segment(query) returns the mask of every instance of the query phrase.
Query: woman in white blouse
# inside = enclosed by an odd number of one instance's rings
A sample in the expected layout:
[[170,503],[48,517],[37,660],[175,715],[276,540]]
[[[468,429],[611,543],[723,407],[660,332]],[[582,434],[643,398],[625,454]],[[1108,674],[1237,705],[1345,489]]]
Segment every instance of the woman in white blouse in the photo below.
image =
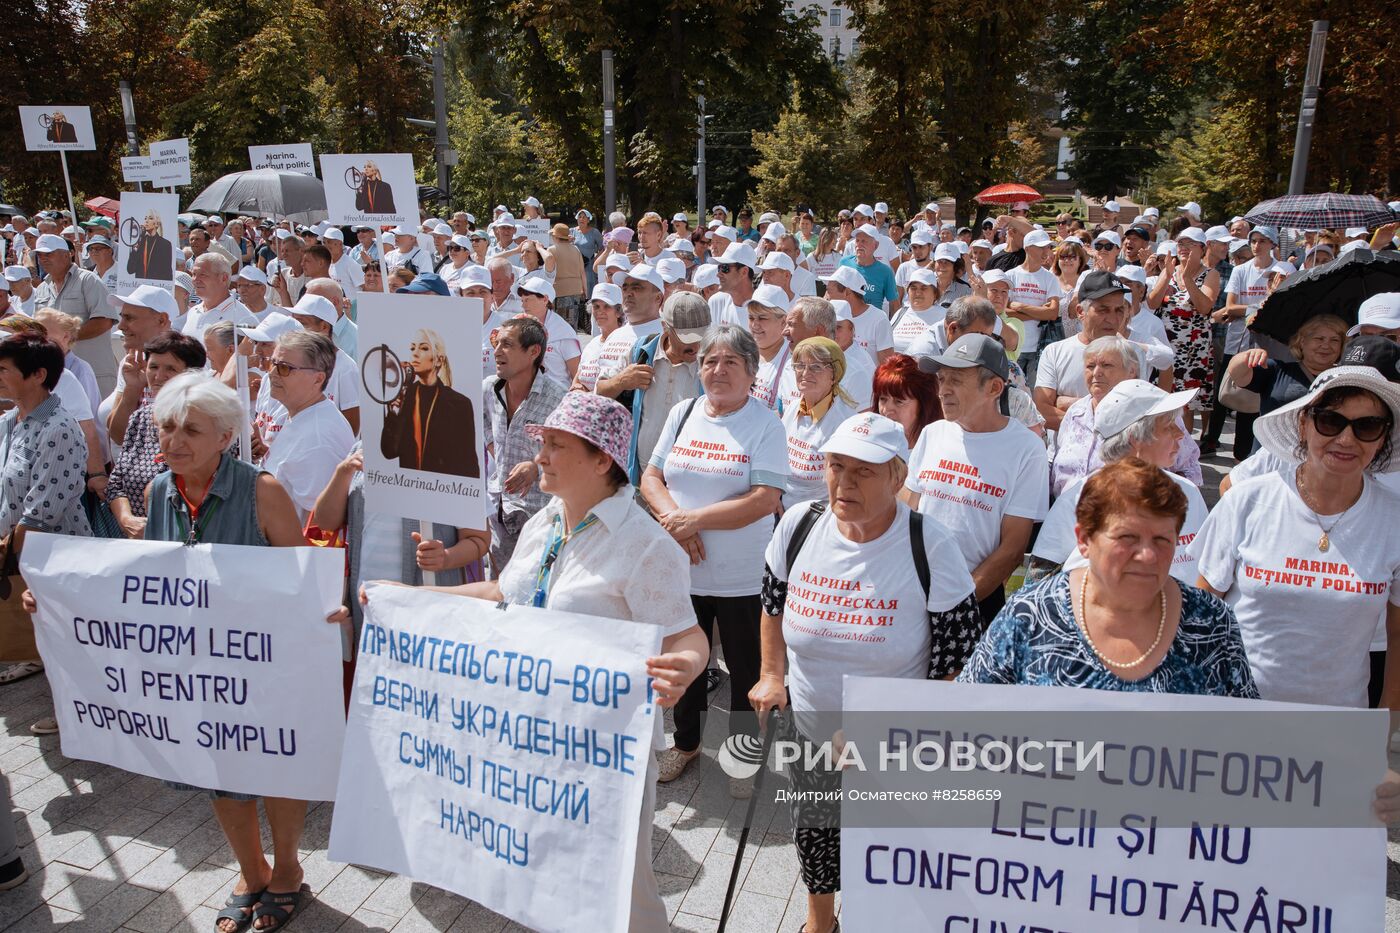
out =
[[[542,425],[526,428],[543,442],[535,460],[540,472],[540,488],[555,497],[523,527],[513,556],[497,580],[452,587],[430,587],[438,592],[657,625],[663,630],[662,653],[645,661],[658,706],[670,708],[704,669],[710,648],[696,621],[687,591],[675,581],[687,579],[688,557],[669,535],[636,504],[625,469],[632,426],[630,413],[616,401],[589,393],[570,391]],[[630,932],[647,933],[670,928],[652,867],[651,827],[657,774],[656,756],[650,756],[639,823],[633,878]],[[659,745],[661,720],[658,715],[655,745]]]

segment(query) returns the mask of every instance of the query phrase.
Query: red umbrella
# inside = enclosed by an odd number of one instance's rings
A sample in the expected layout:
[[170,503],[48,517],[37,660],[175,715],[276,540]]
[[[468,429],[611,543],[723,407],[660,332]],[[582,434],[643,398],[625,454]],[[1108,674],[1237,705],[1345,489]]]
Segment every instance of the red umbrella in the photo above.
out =
[[1033,188],[1027,185],[1018,183],[1008,183],[991,186],[975,196],[976,201],[983,204],[1003,204],[1007,205],[1022,201],[1031,203],[1043,200],[1043,196]]
[[114,199],[98,196],[84,202],[85,206],[95,213],[114,219],[118,217],[120,202]]

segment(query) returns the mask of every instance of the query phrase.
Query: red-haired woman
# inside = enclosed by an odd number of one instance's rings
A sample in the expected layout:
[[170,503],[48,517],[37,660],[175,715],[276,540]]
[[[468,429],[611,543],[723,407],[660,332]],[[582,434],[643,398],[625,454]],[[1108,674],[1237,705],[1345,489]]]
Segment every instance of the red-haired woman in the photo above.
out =
[[958,678],[962,682],[1082,687],[1127,692],[1150,692],[1259,698],[1233,611],[1215,594],[1177,581],[1170,574],[1188,501],[1176,482],[1158,467],[1132,457],[1106,466],[1086,480],[1076,508],[1078,550],[1088,561],[1084,568],[1055,574],[1014,594],[986,631]]
[[876,369],[873,384],[873,406],[878,413],[903,426],[907,442],[912,447],[926,425],[942,419],[943,415],[937,394],[937,377],[920,370],[914,358],[896,353],[888,358]]

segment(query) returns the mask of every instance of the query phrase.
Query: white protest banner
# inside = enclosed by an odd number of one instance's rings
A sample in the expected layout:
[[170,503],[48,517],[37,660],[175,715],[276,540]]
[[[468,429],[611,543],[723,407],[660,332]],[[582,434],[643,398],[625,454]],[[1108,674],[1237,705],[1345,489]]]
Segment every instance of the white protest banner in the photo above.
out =
[[120,222],[117,228],[116,263],[119,293],[126,294],[139,285],[146,284],[172,289],[177,262],[183,264],[183,253],[178,247],[178,195],[164,193],[123,191],[120,196]]
[[417,187],[411,154],[324,154],[320,156],[329,222],[339,225],[367,224],[371,225],[410,224],[417,226],[418,216]]
[[550,231],[553,225],[547,217],[542,216],[532,219],[521,217],[516,220],[517,225],[516,234],[517,238],[522,236],[548,246],[551,240]]
[[149,156],[130,156],[121,158],[121,163],[124,182],[131,184],[142,182],[151,182],[154,177],[154,171]]
[[297,143],[278,146],[248,146],[252,170],[272,169],[276,171],[297,173],[315,176],[314,158],[311,143]]
[[175,139],[151,143],[149,147],[149,157],[152,167],[152,183],[162,187],[169,187],[191,184],[191,172],[188,138]]
[[90,108],[86,106],[56,105],[20,106],[19,111],[25,145],[28,151],[87,151],[96,149]]
[[[1136,931],[1380,931],[1385,922],[1386,832],[1368,813],[1373,791],[1385,774],[1386,714],[1230,698],[1056,687],[981,685],[847,676],[844,681],[843,734],[866,748],[863,766],[843,769],[841,848],[843,923],[853,929],[895,931]],[[933,774],[946,774],[958,741],[979,748],[979,765],[961,769],[976,796],[918,796],[917,786],[937,787]],[[875,762],[865,739],[873,732],[896,737],[884,724],[901,720],[915,727],[900,737],[915,753]],[[1116,736],[1077,765],[1082,748],[1068,740],[1086,720]],[[1328,826],[1315,815],[1325,811],[1345,818]],[[1049,752],[1051,740],[1064,743],[1064,757]],[[897,786],[913,796],[895,797],[887,790]],[[900,769],[899,760],[925,763]]]
[[383,868],[464,895],[535,930],[627,930],[634,858],[642,801],[658,708],[653,706],[644,661],[659,650],[661,630],[654,626],[519,606],[498,609],[493,603],[403,587],[371,585],[358,652],[356,678],[328,854],[332,860]]
[[370,512],[449,524],[459,528],[485,529],[485,497],[481,416],[483,306],[480,299],[362,292],[357,298],[358,348],[363,394],[361,409],[366,507]]
[[53,692],[64,754],[198,787],[307,800],[332,800],[344,731],[341,630],[324,619],[342,601],[343,553],[321,548],[273,548],[94,539],[32,533],[25,538],[21,570],[37,601],[36,638]]

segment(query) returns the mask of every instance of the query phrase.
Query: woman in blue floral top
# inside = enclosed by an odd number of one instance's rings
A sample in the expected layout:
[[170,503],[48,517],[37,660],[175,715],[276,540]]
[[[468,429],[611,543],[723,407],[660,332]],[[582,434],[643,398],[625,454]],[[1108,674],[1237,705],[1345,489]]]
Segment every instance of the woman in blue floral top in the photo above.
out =
[[1051,576],[1016,593],[988,628],[957,680],[964,682],[1078,687],[1108,690],[1259,698],[1232,610],[1212,594],[1176,581],[1169,576],[1186,510],[1186,497],[1161,469],[1134,458],[1103,467],[1086,482],[1076,512],[1078,546],[1089,562],[1085,568]]

